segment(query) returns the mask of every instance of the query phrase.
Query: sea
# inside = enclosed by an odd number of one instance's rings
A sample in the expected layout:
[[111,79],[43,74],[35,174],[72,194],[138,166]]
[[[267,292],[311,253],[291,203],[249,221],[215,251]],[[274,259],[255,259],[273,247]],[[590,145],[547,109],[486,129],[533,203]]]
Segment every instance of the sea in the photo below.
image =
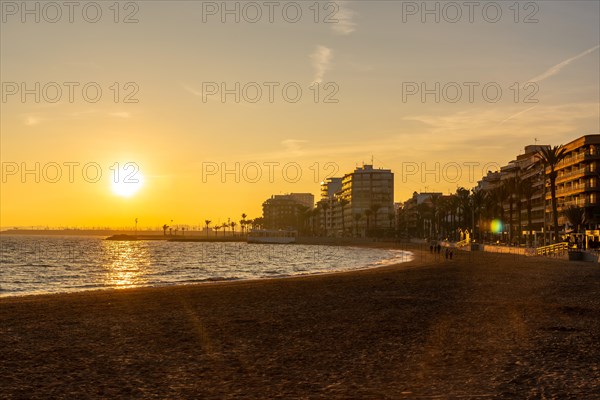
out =
[[411,261],[413,256],[409,251],[341,246],[289,244],[252,244],[241,242],[176,242],[156,240],[124,241],[106,240],[102,237],[1,235],[0,240],[0,297],[73,292],[92,290],[190,284],[215,281],[275,278],[363,269]]

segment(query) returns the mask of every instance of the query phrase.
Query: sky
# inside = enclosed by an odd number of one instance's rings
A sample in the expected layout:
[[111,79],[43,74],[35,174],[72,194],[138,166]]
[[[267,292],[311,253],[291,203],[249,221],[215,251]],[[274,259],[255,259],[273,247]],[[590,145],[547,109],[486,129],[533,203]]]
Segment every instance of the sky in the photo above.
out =
[[600,133],[600,3],[596,1],[472,2],[337,1],[253,2],[151,1],[131,2],[74,2],[71,9],[60,2],[1,2],[0,49],[2,96],[0,107],[0,155],[2,163],[0,226],[103,227],[132,227],[136,218],[140,227],[157,227],[166,224],[202,225],[207,218],[214,223],[261,215],[261,203],[275,193],[312,192],[318,199],[320,182],[328,176],[341,176],[366,162],[395,172],[395,201],[405,201],[415,191],[454,192],[458,186],[472,188],[484,174],[515,158],[527,144],[564,144],[583,135]]

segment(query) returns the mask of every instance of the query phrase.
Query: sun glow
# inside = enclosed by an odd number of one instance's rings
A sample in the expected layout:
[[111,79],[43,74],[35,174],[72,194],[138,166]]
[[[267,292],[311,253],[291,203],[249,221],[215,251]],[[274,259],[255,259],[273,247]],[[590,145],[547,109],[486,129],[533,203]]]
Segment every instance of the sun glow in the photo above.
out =
[[141,189],[144,183],[144,177],[135,164],[128,163],[122,166],[115,166],[115,168],[111,168],[112,172],[111,181],[111,187],[112,191],[115,195],[128,198],[131,197]]

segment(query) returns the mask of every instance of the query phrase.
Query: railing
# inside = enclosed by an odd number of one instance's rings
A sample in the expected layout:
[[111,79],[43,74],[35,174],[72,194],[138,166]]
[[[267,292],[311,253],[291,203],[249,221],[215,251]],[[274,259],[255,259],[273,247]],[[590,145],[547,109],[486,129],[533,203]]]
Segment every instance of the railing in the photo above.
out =
[[566,193],[583,191],[589,189],[593,189],[598,188],[598,185],[594,185],[587,183],[585,184],[572,185],[572,186],[560,189],[557,189],[556,193],[557,195],[561,195]]
[[559,162],[558,166],[562,168],[575,163],[585,160],[593,159],[598,157],[598,154],[593,154],[589,152],[584,152],[586,153],[580,153],[578,154],[564,159]]
[[562,242],[546,246],[536,248],[536,255],[545,256],[559,256],[565,254],[568,250],[568,242]]
[[594,171],[587,167],[583,167],[576,170],[561,174],[557,176],[557,182],[560,182],[568,178],[571,178],[575,176],[584,175],[589,173],[593,173]]
[[470,239],[466,239],[455,243],[455,247],[458,248],[463,247],[469,245],[470,241]]

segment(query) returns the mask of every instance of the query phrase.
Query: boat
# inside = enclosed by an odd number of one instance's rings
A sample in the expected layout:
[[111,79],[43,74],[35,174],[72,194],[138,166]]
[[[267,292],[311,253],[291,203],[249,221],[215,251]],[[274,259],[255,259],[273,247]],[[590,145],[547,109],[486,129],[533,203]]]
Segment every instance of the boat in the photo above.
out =
[[248,233],[247,240],[248,243],[260,243],[283,244],[287,244],[296,242],[297,236],[297,231],[293,230],[277,230],[259,229],[257,230],[252,230]]

